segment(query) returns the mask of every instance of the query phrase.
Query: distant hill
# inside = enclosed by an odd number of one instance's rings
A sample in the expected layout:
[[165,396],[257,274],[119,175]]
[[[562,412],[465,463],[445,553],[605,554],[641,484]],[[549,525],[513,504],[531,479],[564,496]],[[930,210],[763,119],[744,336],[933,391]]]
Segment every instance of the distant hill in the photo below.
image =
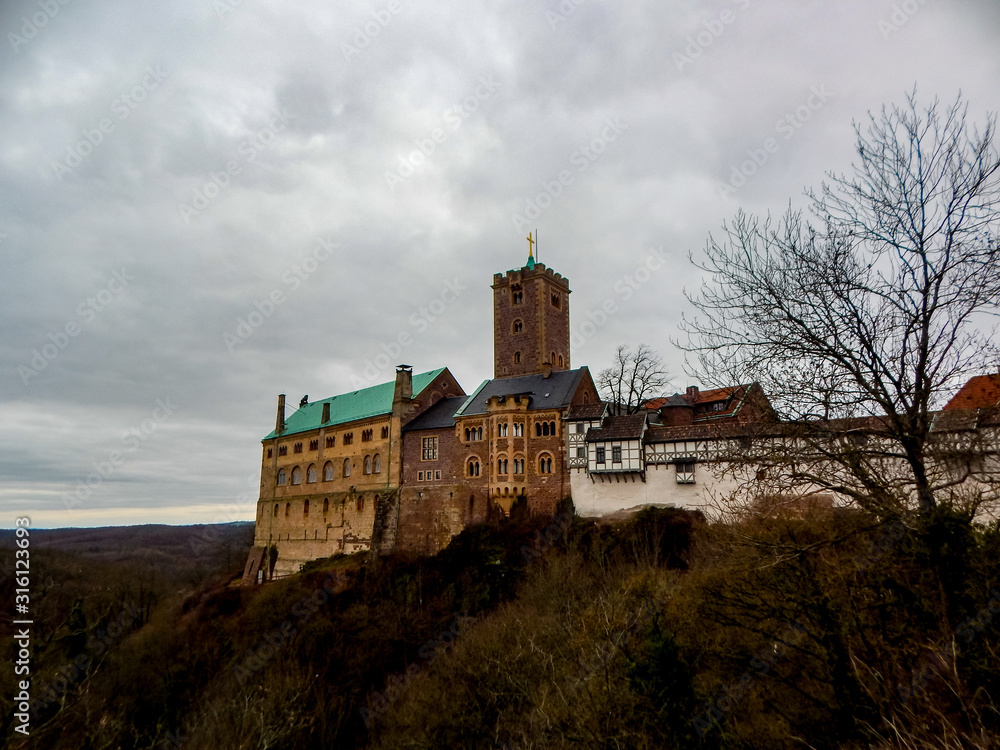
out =
[[[209,560],[223,564],[227,569],[238,563],[252,544],[253,522],[182,526],[157,524],[90,528],[32,529],[30,533],[32,551],[49,550],[112,562],[138,564],[167,565],[184,568],[197,566]],[[0,530],[0,548],[13,548],[15,536],[14,530]]]

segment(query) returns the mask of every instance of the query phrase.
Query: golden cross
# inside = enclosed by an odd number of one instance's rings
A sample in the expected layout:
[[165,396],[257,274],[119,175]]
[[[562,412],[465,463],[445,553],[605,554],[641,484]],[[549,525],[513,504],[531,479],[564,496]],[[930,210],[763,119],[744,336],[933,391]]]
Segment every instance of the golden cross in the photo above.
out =
[[528,237],[526,238],[529,242],[529,255],[533,255],[533,246],[535,242],[532,236],[532,233],[529,233]]

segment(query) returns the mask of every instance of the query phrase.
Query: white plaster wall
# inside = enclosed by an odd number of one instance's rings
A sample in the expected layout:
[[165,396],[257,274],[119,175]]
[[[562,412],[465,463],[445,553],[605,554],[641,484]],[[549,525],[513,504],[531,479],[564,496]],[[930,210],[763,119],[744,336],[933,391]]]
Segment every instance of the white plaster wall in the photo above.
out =
[[605,477],[604,481],[595,476],[594,481],[581,469],[572,469],[570,479],[572,497],[577,513],[582,516],[599,516],[647,504],[668,505],[702,511],[711,517],[718,516],[713,504],[714,499],[737,490],[738,483],[730,477],[723,477],[708,463],[697,463],[696,468],[696,482],[692,484],[677,484],[674,465],[653,465],[647,467],[646,481],[642,482],[638,475],[633,475],[635,480],[615,482],[613,477]]

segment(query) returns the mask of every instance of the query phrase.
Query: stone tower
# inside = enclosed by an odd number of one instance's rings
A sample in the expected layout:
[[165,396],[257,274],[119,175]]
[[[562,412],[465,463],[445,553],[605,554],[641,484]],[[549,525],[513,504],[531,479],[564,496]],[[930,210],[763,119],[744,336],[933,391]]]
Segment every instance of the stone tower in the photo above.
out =
[[533,253],[531,249],[525,267],[494,276],[494,378],[501,378],[544,372],[550,368],[554,371],[570,369],[570,348],[569,282],[566,278],[534,260]]

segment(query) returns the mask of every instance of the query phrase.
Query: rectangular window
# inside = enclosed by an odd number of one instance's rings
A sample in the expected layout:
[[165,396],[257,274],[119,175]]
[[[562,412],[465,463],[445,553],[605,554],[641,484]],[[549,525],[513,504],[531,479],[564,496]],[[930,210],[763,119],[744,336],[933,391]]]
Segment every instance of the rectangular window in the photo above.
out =
[[386,440],[389,436],[389,427],[385,426],[384,425],[381,429],[381,438]]
[[300,443],[295,443],[294,446],[294,453],[299,454],[297,453],[302,453],[303,447],[303,445],[300,441]]
[[311,440],[310,443],[310,451],[314,451],[318,450],[318,448],[319,442],[317,438],[316,440]]
[[602,446],[596,448],[596,463],[601,465],[605,464],[606,448]]
[[585,426],[583,422],[577,422],[575,425],[575,432],[579,434],[580,433],[584,433],[585,431]]
[[284,445],[283,446],[279,446],[278,456],[286,456],[287,454],[287,447],[288,446]]
[[676,472],[676,483],[695,483],[695,462],[679,462],[675,464]]
[[622,463],[622,450],[621,446],[612,446],[612,463]]
[[576,448],[576,458],[587,458],[587,449],[582,446]]
[[435,473],[435,477],[433,477],[437,480],[440,480],[441,478],[441,472],[440,470],[436,470]]
[[717,412],[724,410],[726,405],[725,402],[718,402],[713,404],[712,409]]
[[272,448],[268,448],[267,451],[267,458],[272,458],[273,453],[273,449]]
[[335,444],[335,437],[330,436],[332,437],[326,437],[326,443],[325,441],[326,448],[333,448]]
[[437,460],[438,456],[438,449],[437,436],[433,437],[426,437],[422,439],[422,460]]
[[422,471],[418,471],[417,473],[417,477],[418,481],[423,481],[424,477],[424,472]]
[[349,432],[344,434],[343,439],[343,445],[348,445],[352,444],[353,440],[353,433]]

